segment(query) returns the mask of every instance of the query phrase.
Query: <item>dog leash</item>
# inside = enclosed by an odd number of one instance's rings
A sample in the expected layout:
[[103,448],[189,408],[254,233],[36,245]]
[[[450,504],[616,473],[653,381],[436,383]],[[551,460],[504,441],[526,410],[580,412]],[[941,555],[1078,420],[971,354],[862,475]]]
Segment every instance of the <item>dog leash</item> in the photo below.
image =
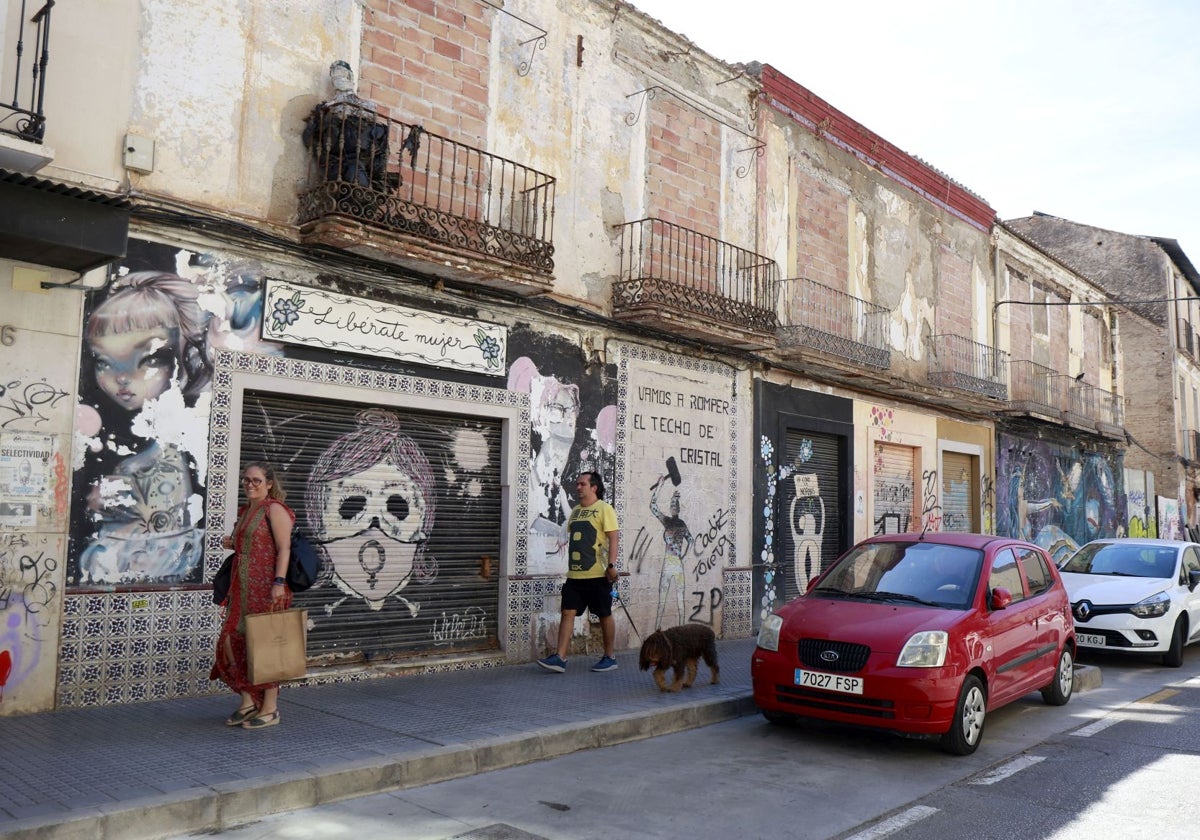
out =
[[617,582],[614,581],[611,593],[612,598],[619,603],[627,618],[631,627],[641,640],[645,640],[637,629],[629,612],[623,600],[619,595]]

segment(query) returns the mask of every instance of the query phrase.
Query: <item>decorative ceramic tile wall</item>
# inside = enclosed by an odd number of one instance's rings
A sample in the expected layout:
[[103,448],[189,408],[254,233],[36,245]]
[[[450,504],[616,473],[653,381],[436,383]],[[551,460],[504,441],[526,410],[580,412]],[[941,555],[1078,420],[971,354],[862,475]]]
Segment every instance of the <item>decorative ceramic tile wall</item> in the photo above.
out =
[[[187,590],[69,595],[65,598],[57,707],[94,706],[199,695],[225,691],[224,686],[208,679],[220,621],[220,610],[212,604],[209,586]],[[230,491],[230,436],[235,374],[245,372],[294,381],[296,392],[311,391],[313,383],[326,383],[404,395],[418,395],[447,401],[446,413],[454,413],[454,401],[519,408],[520,420],[508,444],[517,448],[517,472],[512,510],[515,522],[527,522],[530,445],[528,395],[499,388],[439,381],[328,364],[222,350],[215,355],[207,475],[208,500],[224,500]],[[548,587],[557,593],[557,581],[521,579],[527,571],[526,536],[519,528],[506,596],[505,652],[434,662],[421,670],[431,672],[493,667],[517,656],[517,662],[527,649],[529,615],[539,612]],[[216,503],[207,508],[205,579],[210,581],[225,556],[219,539],[230,530],[224,504]],[[355,681],[382,675],[385,671],[341,671],[313,676],[308,684]]]

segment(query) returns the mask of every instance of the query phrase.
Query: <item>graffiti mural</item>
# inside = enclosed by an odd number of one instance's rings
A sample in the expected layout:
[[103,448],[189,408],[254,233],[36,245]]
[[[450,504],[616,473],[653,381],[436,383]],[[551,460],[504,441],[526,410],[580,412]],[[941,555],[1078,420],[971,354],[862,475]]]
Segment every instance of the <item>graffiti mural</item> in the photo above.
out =
[[566,568],[566,522],[573,505],[574,482],[581,471],[599,471],[610,487],[613,476],[616,429],[616,407],[604,399],[599,368],[584,366],[578,344],[517,329],[510,334],[509,351],[517,355],[508,368],[508,389],[530,394],[531,443],[529,520],[527,524],[529,574],[561,574]]
[[1085,542],[1101,537],[1124,536],[1126,519],[1123,473],[1119,460],[1098,452],[1083,452],[1078,447],[1041,440],[1031,440],[1003,433],[999,437],[996,477],[997,534],[1030,540],[1046,549],[1056,561],[1063,559]]
[[135,240],[117,278],[86,304],[73,462],[75,470],[68,585],[139,586],[196,583],[201,581],[209,406],[214,348],[255,346],[261,314],[261,285],[257,278],[225,260]]
[[622,375],[628,460],[622,512],[624,533],[633,535],[626,552],[626,570],[631,574],[631,607],[637,627],[665,627],[692,621],[720,628],[724,569],[734,565],[734,521],[730,491],[734,481],[732,445],[735,416],[731,374],[724,368],[709,375],[647,352],[645,357],[623,359]]
[[322,574],[313,588],[295,596],[295,606],[309,610],[309,655],[329,659],[385,658],[439,648],[475,648],[496,646],[498,576],[491,564],[500,553],[496,523],[500,509],[499,464],[500,430],[497,421],[429,414],[283,394],[248,392],[243,416],[241,461],[265,460],[275,465],[289,504],[297,514],[296,528],[312,541],[322,559]]
[[0,704],[6,689],[16,689],[36,671],[44,655],[52,658],[57,635],[55,608],[59,562],[44,540],[33,541],[25,533],[2,533],[0,537]]

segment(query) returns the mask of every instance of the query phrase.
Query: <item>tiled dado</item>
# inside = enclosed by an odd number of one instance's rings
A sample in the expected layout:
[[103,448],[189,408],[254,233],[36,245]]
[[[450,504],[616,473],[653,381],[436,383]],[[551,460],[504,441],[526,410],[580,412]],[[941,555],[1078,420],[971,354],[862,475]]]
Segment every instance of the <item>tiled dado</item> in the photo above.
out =
[[[71,595],[65,598],[57,703],[58,708],[108,705],[193,696],[226,691],[224,685],[208,680],[220,621],[220,611],[212,605],[209,590]],[[531,619],[542,611],[544,597],[557,594],[561,583],[556,577],[509,581],[507,594],[507,651],[519,657],[528,648]],[[493,656],[436,662],[422,669],[423,673],[495,667],[509,661],[502,651]],[[326,674],[314,673],[305,683],[312,685],[361,681],[383,675],[373,671],[341,672]]]
[[751,621],[753,592],[752,571],[745,569],[725,570],[723,575],[722,628],[722,638],[727,639],[746,638],[754,635]]
[[224,688],[207,680],[220,619],[208,590],[70,595],[64,599],[63,630],[59,666],[57,707],[61,708],[115,704],[198,695]]

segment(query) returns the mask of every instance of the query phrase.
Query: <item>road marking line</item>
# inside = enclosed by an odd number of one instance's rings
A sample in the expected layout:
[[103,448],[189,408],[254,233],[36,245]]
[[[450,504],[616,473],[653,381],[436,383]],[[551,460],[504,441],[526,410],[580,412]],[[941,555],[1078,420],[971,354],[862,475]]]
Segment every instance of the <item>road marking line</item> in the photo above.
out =
[[885,820],[866,830],[845,838],[843,840],[877,840],[931,816],[938,813],[939,809],[931,807],[918,805]]
[[1137,701],[1137,703],[1158,703],[1166,700],[1179,694],[1179,690],[1164,689]]
[[1025,755],[1014,760],[972,780],[969,784],[976,785],[988,785],[993,784],[1009,777],[1020,771],[1043,761],[1044,757]]
[[1080,737],[1089,737],[1096,734],[1121,721],[1120,716],[1110,715],[1078,729],[1070,734]]

